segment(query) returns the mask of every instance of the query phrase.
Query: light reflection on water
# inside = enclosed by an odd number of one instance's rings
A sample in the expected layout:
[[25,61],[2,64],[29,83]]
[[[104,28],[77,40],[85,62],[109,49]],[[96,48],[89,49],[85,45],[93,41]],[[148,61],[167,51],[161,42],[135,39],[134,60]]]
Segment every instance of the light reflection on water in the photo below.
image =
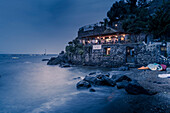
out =
[[0,69],[0,75],[3,75],[0,79],[0,113],[7,112],[17,113],[32,112],[32,113],[47,112],[68,113],[72,113],[89,112],[93,112],[107,104],[109,102],[108,97],[111,96],[114,98],[113,92],[115,92],[115,88],[107,87],[96,87],[97,92],[92,93],[87,90],[80,91],[76,89],[76,83],[80,80],[73,80],[73,78],[78,77],[83,77],[89,73],[93,71],[110,71],[110,69],[103,69],[88,67],[83,67],[61,68],[57,66],[49,66],[45,64],[47,63],[41,61],[42,57],[37,56],[35,57],[28,57],[26,58],[22,57],[16,61],[3,61],[7,63],[3,63],[1,60]]

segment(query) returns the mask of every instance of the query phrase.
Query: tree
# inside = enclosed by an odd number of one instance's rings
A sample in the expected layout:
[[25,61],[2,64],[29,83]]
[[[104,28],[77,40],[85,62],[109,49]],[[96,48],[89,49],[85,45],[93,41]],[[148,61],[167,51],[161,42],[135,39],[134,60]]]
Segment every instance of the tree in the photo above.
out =
[[128,18],[123,20],[123,26],[122,26],[125,31],[137,34],[141,34],[139,33],[144,32],[147,30],[147,23],[149,16],[148,8],[146,7],[137,7],[136,10],[136,14],[134,14],[134,16],[129,15],[129,16]]
[[111,22],[117,21],[123,19],[124,15],[126,15],[128,13],[127,9],[129,8],[126,8],[127,4],[123,1],[118,1],[120,2],[116,2],[112,5],[111,9],[107,12],[107,15]]
[[168,40],[166,36],[170,30],[170,18],[168,4],[164,4],[162,7],[158,8],[154,15],[152,16],[150,16],[148,23],[148,32],[152,33],[154,35],[154,39],[156,39],[160,38],[160,40]]
[[104,18],[104,26],[107,26],[108,24],[108,19],[106,18]]
[[138,0],[138,6],[141,7],[147,4],[146,0]]
[[124,20],[126,17],[127,19],[130,14],[132,16],[136,14],[137,7],[136,4],[137,0],[127,0],[127,3],[121,0],[122,1],[116,2],[114,3],[111,8],[107,13],[108,18],[110,19],[110,23],[114,22],[115,21]]
[[130,5],[130,9],[131,13],[134,13],[135,11],[137,0],[127,0],[128,4]]
[[125,0],[127,1],[130,6],[131,4],[131,7],[135,7],[137,2],[137,0]]

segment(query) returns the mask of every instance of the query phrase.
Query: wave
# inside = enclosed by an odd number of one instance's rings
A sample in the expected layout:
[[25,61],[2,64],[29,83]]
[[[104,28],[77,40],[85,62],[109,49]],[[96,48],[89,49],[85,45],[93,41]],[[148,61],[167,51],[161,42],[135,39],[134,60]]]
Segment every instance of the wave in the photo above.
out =
[[72,99],[72,96],[76,95],[82,92],[76,91],[78,92],[69,93],[71,94],[62,95],[62,97],[55,98],[50,101],[49,101],[45,103],[41,104],[39,108],[35,108],[31,113],[35,113],[46,112],[51,111],[53,108],[61,106],[67,102],[68,101]]

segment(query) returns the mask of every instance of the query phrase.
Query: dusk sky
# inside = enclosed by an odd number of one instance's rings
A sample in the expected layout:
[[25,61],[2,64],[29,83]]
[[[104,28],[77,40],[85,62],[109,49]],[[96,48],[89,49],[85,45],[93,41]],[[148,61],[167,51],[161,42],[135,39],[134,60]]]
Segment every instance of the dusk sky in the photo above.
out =
[[79,28],[85,25],[92,24],[96,23],[103,20],[106,16],[107,12],[116,0],[0,0],[0,53],[30,53],[28,54],[35,53],[44,53],[44,49],[47,49],[47,53],[57,53],[64,49],[68,42],[72,40],[77,36],[77,32]]

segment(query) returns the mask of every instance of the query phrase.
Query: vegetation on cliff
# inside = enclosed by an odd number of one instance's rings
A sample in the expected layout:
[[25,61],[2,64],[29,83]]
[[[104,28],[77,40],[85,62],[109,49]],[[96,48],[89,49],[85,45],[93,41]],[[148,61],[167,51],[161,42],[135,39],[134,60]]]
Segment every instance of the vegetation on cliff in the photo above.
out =
[[73,54],[76,55],[82,55],[86,53],[87,51],[87,53],[90,52],[91,46],[89,45],[83,46],[83,44],[81,43],[76,39],[67,43],[70,45],[66,46],[65,50],[67,54],[68,56],[69,54],[69,56]]
[[166,2],[163,0],[162,5],[155,9],[152,8],[154,7],[152,2],[147,3],[146,0],[139,0],[137,6],[137,0],[127,0],[127,2],[122,1],[116,2],[115,2],[111,8],[107,13],[107,15],[110,21],[109,20],[109,24],[111,24],[116,21],[121,21],[123,24],[123,29],[127,32],[129,32],[137,35],[141,33],[144,33],[148,35],[152,34],[153,35],[155,39],[164,40],[168,40],[169,35],[168,32],[170,29],[170,17],[169,12],[170,2]]

